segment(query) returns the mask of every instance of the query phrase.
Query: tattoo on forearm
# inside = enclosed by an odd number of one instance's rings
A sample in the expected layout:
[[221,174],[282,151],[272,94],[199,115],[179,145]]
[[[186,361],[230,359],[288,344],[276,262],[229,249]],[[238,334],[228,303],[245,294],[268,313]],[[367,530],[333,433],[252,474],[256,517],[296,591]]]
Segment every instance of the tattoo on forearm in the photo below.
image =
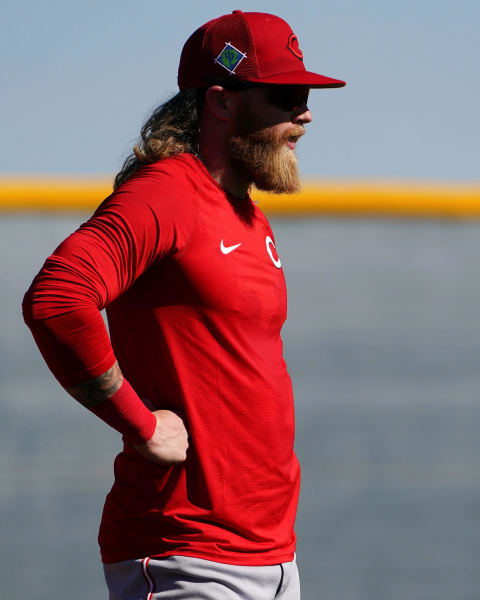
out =
[[101,375],[93,379],[73,387],[66,388],[66,391],[86,408],[90,409],[94,408],[112,396],[119,388],[123,380],[123,376],[117,361],[110,369]]

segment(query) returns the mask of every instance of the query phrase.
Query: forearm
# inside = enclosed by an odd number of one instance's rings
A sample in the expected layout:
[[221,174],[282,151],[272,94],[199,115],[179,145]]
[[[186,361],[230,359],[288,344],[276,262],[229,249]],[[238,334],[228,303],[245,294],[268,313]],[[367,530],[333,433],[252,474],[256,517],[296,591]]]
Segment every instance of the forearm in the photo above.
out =
[[125,436],[144,457],[155,462],[166,465],[181,463],[186,459],[186,451],[188,447],[188,435],[182,418],[173,412],[165,410],[158,410],[152,414],[136,395],[123,376],[117,361],[112,368],[99,377],[67,389],[67,392],[84,406],[117,430],[122,432]]
[[122,374],[117,361],[113,366],[100,376],[72,387],[65,388],[68,393],[85,407],[109,425],[124,435],[127,441],[136,444],[142,444],[151,438],[154,434],[156,423],[155,417],[138,396],[129,383]]
[[73,298],[69,285],[67,292],[62,293],[57,287],[61,272],[52,277],[35,282],[26,295],[23,305],[25,320],[32,332],[39,348],[53,374],[70,395],[89,410],[123,435],[145,458],[161,464],[175,464],[185,460],[188,438],[184,423],[178,415],[169,411],[150,411],[123,376],[113,353],[109,337],[99,310],[93,303]]
[[101,375],[90,380],[72,387],[65,387],[66,391],[76,400],[86,408],[90,410],[98,407],[114,395],[120,388],[124,379],[120,368],[116,360],[113,366]]
[[64,311],[66,302],[72,303],[69,296],[59,308],[56,298],[62,297],[55,286],[55,282],[46,282],[50,285],[37,286],[30,289],[26,296],[23,304],[25,319],[49,368],[66,391],[84,406],[122,434],[132,443],[143,443],[151,437],[155,429],[155,419],[123,376],[113,353],[109,336],[99,310],[94,306],[77,306],[74,302],[71,310]]

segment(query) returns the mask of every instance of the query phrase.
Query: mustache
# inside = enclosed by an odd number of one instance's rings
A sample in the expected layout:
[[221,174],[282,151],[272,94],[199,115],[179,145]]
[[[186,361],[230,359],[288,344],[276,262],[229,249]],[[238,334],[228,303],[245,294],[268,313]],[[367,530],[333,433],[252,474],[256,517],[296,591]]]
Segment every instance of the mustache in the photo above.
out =
[[286,138],[294,137],[299,138],[305,134],[305,130],[304,126],[300,125],[295,125],[288,129],[284,134]]
[[305,128],[300,125],[294,125],[282,134],[278,140],[278,145],[282,145],[289,141],[297,142],[305,133]]
[[246,135],[246,139],[262,145],[266,144],[270,144],[275,147],[279,147],[290,141],[296,141],[305,134],[305,130],[304,126],[296,124],[298,125],[293,125],[280,134],[276,133],[270,127],[256,130]]

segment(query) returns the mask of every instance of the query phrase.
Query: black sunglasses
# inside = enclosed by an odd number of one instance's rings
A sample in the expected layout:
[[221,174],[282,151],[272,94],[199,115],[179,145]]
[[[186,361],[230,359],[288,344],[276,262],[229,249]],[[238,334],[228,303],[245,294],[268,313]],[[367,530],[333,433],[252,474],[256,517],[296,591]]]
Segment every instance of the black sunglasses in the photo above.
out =
[[266,89],[267,91],[266,98],[269,103],[287,112],[295,112],[302,108],[307,106],[310,89],[303,85],[267,84],[237,81],[213,80],[211,85],[219,85],[230,91],[238,91],[255,88]]
[[268,86],[267,96],[267,101],[283,110],[287,112],[296,112],[301,108],[306,108],[308,101],[309,93],[309,89],[304,86],[288,85],[279,85],[275,86]]

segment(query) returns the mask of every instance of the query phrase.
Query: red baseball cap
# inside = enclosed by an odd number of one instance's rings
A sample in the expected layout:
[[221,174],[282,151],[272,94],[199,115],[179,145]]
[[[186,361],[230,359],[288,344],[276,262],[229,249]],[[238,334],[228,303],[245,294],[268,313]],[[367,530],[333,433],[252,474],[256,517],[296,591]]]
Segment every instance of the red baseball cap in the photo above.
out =
[[225,15],[212,20],[203,25],[192,34],[186,42],[182,51],[178,73],[178,84],[180,89],[203,87],[224,81],[231,84],[248,82],[266,84],[303,85],[313,88],[331,88],[344,86],[345,82],[306,70],[297,37],[286,21],[274,15],[263,13],[234,10],[232,14]]

